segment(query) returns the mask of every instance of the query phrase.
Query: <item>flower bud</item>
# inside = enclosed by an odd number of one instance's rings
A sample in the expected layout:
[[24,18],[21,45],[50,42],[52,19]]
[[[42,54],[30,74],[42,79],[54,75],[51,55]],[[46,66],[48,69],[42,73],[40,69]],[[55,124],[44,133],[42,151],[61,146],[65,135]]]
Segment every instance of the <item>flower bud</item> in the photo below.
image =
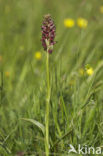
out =
[[56,42],[54,41],[56,33],[54,32],[56,32],[56,28],[52,19],[50,15],[48,14],[49,15],[45,15],[44,18],[43,23],[41,28],[42,30],[42,37],[41,42],[42,40],[42,45],[45,51],[49,52],[47,53],[52,53],[53,49],[53,47]]

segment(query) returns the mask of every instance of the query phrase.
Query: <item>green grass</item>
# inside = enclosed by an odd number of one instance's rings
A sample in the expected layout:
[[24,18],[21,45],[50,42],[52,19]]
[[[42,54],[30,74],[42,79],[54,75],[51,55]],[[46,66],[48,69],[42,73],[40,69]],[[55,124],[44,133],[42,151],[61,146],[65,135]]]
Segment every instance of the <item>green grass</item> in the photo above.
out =
[[[93,0],[80,0],[76,1],[72,0],[62,0],[64,1],[56,0],[11,0],[0,0],[0,56],[3,58],[0,62],[0,127],[0,156],[20,156],[17,152],[22,152],[27,156],[31,155],[34,156],[41,156],[45,155],[45,125],[46,103],[46,52],[44,52],[40,42],[41,34],[41,27],[43,15],[49,13],[52,15],[56,25],[56,40],[59,42],[54,46],[54,51],[50,57],[50,69],[51,95],[50,102],[49,125],[49,139],[50,153],[54,153],[54,155],[65,156],[72,156],[68,152],[69,148],[68,145],[71,144],[77,148],[78,144],[91,146],[94,147],[99,147],[103,146],[103,42],[103,14],[100,13],[99,8],[103,4],[101,1]],[[72,18],[76,21],[80,16],[88,20],[88,25],[86,29],[81,29],[76,25],[72,28],[69,29],[64,27],[63,23],[64,19],[69,17]],[[88,63],[94,70],[93,75],[89,76],[86,74],[82,75],[78,72],[82,67],[84,70]],[[34,56],[35,51],[41,51],[42,55],[41,60],[37,60]],[[3,81],[3,87],[2,84],[2,79]]]

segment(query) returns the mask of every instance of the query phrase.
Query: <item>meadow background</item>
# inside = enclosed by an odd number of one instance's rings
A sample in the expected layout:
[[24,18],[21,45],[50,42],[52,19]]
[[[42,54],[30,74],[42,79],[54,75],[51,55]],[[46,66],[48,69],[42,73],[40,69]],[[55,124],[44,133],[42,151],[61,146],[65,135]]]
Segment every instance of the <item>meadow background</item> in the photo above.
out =
[[[34,124],[23,120],[21,118],[33,119],[39,122],[45,126],[45,108],[46,86],[46,64],[45,66],[46,54],[41,45],[41,27],[44,14],[50,13],[52,16],[56,25],[56,39],[57,43],[54,47],[54,51],[50,56],[50,71],[51,85],[50,116],[50,151],[51,155],[68,156],[69,145],[70,144],[74,145],[77,149],[78,144],[98,147],[103,147],[103,1],[101,0],[48,0],[0,0],[0,156],[30,156],[28,155],[37,156],[41,156],[45,155],[44,136],[41,129]],[[81,17],[86,20],[87,24],[85,28],[78,26],[77,20]],[[70,18],[76,23],[70,27],[65,25],[64,21]]]

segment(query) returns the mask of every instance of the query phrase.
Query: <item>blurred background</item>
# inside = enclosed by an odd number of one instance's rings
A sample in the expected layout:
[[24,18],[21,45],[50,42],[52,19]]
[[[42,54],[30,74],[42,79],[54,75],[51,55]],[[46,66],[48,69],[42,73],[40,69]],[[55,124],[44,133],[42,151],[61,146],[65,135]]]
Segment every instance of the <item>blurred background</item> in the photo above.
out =
[[[37,71],[42,69],[41,65],[43,60],[45,62],[43,58],[44,53],[40,42],[41,36],[41,28],[43,16],[48,13],[50,13],[55,21],[57,32],[56,39],[58,43],[55,47],[53,58],[57,55],[60,57],[58,51],[60,51],[60,47],[62,47],[61,54],[64,58],[71,57],[71,53],[74,54],[80,45],[81,47],[84,46],[87,48],[87,41],[92,40],[92,44],[88,50],[89,54],[94,47],[96,43],[101,47],[98,53],[100,53],[102,47],[102,43],[100,39],[100,35],[102,38],[103,14],[102,1],[92,0],[94,1],[84,0],[79,0],[78,2],[73,0],[65,0],[60,2],[59,0],[54,1],[42,0],[23,0],[13,1],[9,0],[5,1],[0,0],[0,20],[1,18],[0,27],[0,65],[4,72],[7,77],[9,77],[9,85],[11,86],[11,90],[20,77],[20,75],[25,69],[26,74],[30,75],[33,72],[27,71],[25,66],[24,70],[24,65],[28,66],[28,70],[32,70],[30,68],[29,60],[31,62],[33,71],[36,73],[35,78],[36,79],[39,72]],[[85,29],[85,34],[82,33],[82,40],[81,37],[81,32],[80,28],[76,24],[79,17],[85,18],[88,22],[88,27],[86,31]],[[72,29],[66,28],[64,25],[64,20],[68,18],[75,20],[75,26],[72,27]],[[42,56],[41,60],[39,62],[34,56],[36,51],[40,51]],[[35,70],[36,63],[39,64]],[[101,54],[96,56],[101,58]],[[65,65],[68,60],[66,58]],[[14,83],[13,87],[11,83]],[[93,63],[98,60],[93,61]]]
[[[18,118],[23,117],[34,118],[44,123],[43,118],[44,118],[45,94],[45,61],[46,53],[43,49],[41,43],[41,27],[44,15],[50,13],[55,23],[56,27],[56,39],[57,43],[54,47],[54,52],[50,55],[51,63],[51,71],[54,75],[52,81],[53,86],[58,86],[53,88],[54,92],[52,96],[54,101],[58,104],[59,91],[61,88],[64,92],[64,96],[65,100],[71,102],[71,98],[73,94],[74,90],[75,78],[79,79],[78,80],[78,86],[84,84],[85,79],[89,79],[95,71],[98,71],[96,82],[101,82],[103,75],[102,64],[103,66],[103,1],[93,0],[60,0],[0,0],[0,73],[1,71],[0,78],[0,119],[0,132],[4,138],[9,135],[10,132],[15,131],[12,135],[8,141],[8,148],[15,153],[15,151],[23,150],[30,146],[31,151],[33,147],[32,138],[33,135],[38,134],[38,132],[33,132],[32,129],[28,132],[28,126],[26,130],[26,126],[19,121],[18,122]],[[83,92],[84,86],[80,89],[81,97],[81,103],[82,103],[86,93]],[[102,92],[99,92],[97,96],[102,102]],[[0,149],[2,154],[2,147],[1,149]],[[37,149],[40,147],[38,145]],[[58,81],[57,83],[56,78]]]
[[[41,27],[44,14],[50,13],[55,21],[57,31],[56,36],[56,41],[58,41],[53,54],[52,58],[56,59],[55,58],[56,55],[66,57],[64,65],[65,63],[73,61],[66,58],[68,57],[72,57],[71,54],[75,56],[76,51],[80,46],[86,49],[88,45],[92,39],[92,44],[89,46],[88,53],[91,53],[91,49],[93,49],[96,44],[100,44],[97,46],[101,47],[98,53],[100,53],[102,47],[102,43],[100,39],[100,35],[102,37],[103,16],[102,14],[103,10],[102,5],[102,1],[92,0],[94,1],[84,0],[80,0],[77,2],[73,0],[65,0],[60,2],[59,0],[54,1],[42,0],[23,0],[13,1],[9,0],[5,1],[0,0],[0,20],[1,18],[0,27],[0,65],[4,72],[7,77],[9,77],[7,81],[9,81],[9,85],[11,85],[11,89],[20,78],[20,75],[23,69],[25,74],[29,75],[35,73],[35,80],[40,72],[37,70],[42,70],[42,61],[45,62],[43,56],[44,54],[40,39],[41,39]],[[87,29],[85,31],[80,29],[77,25],[77,20],[81,17],[86,19],[88,23]],[[75,25],[71,28],[64,26],[64,20],[68,18],[75,20]],[[35,53],[39,51],[41,56],[42,55],[39,61],[35,58]],[[26,67],[27,65],[28,71],[24,68],[24,63]],[[95,57],[92,63],[95,63],[96,59]],[[62,46],[62,49],[59,55],[59,51]],[[101,54],[96,56],[101,58]],[[28,78],[23,75],[26,79]],[[32,64],[32,69],[30,63]],[[34,67],[36,65],[37,69]],[[30,72],[29,70],[34,70]],[[14,83],[12,87],[12,83]]]

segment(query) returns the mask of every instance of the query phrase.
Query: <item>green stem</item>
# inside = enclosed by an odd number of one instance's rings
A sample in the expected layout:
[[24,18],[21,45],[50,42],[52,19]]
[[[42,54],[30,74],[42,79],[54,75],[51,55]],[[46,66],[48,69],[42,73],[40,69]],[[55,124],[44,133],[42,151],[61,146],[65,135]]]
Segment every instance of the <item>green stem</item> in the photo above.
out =
[[45,119],[46,131],[45,134],[46,132],[45,136],[46,134],[45,138],[46,136],[45,140],[46,138],[45,143],[46,156],[49,156],[49,116],[50,102],[50,77],[49,73],[50,75],[49,70],[49,54],[47,50],[47,54],[46,67],[47,81],[47,93],[46,106],[46,112]]

